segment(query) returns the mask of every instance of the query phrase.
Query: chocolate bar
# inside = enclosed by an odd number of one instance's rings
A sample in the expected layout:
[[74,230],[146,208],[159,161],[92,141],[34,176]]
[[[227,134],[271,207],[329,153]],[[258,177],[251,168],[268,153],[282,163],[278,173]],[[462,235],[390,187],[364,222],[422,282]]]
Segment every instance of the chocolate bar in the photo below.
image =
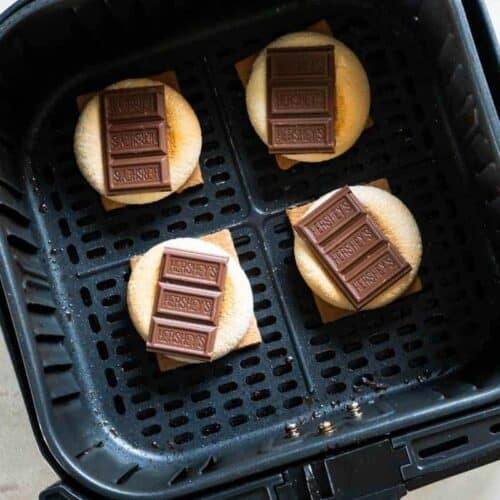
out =
[[315,47],[300,47],[272,48],[267,50],[266,71],[267,97],[267,127],[269,152],[274,154],[321,153],[333,153],[335,149],[334,124],[335,116],[335,78],[334,45]]
[[101,127],[106,186],[106,195],[130,194],[131,193],[167,191],[171,189],[166,133],[164,86],[154,86],[127,88],[103,91],[100,96],[101,116]]
[[298,234],[309,246],[334,282],[342,291],[357,311],[370,302],[411,270],[410,266],[391,242],[383,234],[374,220],[365,210],[349,187],[344,187],[301,219],[295,227]]
[[219,256],[170,248],[165,248],[162,258],[149,337],[147,343],[147,350],[167,354],[179,355],[198,360],[206,361],[211,359],[223,297],[228,258]]

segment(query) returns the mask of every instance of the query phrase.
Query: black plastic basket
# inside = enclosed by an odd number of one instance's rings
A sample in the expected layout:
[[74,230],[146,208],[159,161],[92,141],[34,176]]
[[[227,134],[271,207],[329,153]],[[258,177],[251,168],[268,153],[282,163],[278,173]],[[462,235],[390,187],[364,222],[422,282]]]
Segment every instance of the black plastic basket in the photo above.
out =
[[[408,489],[497,456],[500,451],[500,370],[498,364],[500,221],[499,123],[461,3],[453,0],[269,2],[196,4],[150,0],[38,0],[21,2],[4,14],[0,27],[0,272],[4,296],[4,326],[22,383],[26,381],[42,449],[66,482],[44,492],[44,498],[157,498],[202,494],[220,498],[352,498],[370,494],[397,498]],[[366,130],[354,148],[335,161],[280,171],[250,126],[234,64],[281,34],[299,30],[324,17],[336,35],[356,52],[366,67],[372,90],[374,127]],[[292,250],[292,233],[283,210],[345,184],[363,183],[387,176],[394,193],[408,205],[418,222],[423,238],[422,291],[379,310],[359,314],[322,326],[309,291],[296,270]],[[231,231],[241,262],[251,282],[263,344],[234,353],[214,363],[161,373],[128,319],[125,295],[131,257],[168,238],[209,233],[227,226]],[[104,212],[97,195],[80,176],[71,147],[77,116],[75,97],[123,78],[157,73],[175,68],[184,94],[193,106],[203,127],[202,166],[205,184],[155,204]],[[328,436],[318,433],[318,424],[328,418],[338,429]],[[298,424],[300,437],[288,438],[283,428],[292,421]],[[363,415],[355,419],[345,407],[356,400]]]

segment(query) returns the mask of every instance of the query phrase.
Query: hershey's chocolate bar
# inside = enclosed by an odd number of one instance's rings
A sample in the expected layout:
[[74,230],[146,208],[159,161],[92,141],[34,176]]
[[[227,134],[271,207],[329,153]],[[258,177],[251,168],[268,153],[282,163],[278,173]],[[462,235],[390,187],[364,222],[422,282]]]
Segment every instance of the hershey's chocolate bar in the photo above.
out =
[[360,309],[409,272],[411,268],[391,242],[385,237],[376,223],[364,209],[349,187],[344,187],[311,212],[302,218],[295,227],[298,233],[307,243],[333,280],[356,309]]
[[335,117],[335,80],[334,45],[329,46],[273,48],[267,50],[266,82],[267,86],[267,128],[269,153],[331,153],[335,151],[334,123]]
[[227,264],[228,258],[204,253],[180,250],[166,247],[163,253],[156,293],[154,308],[151,320],[147,349],[165,354],[180,355],[194,359],[209,360],[212,355],[223,297]]
[[101,110],[101,128],[107,195],[112,195],[156,191],[171,190],[166,133],[164,86],[156,86],[127,88],[103,91],[100,96]]

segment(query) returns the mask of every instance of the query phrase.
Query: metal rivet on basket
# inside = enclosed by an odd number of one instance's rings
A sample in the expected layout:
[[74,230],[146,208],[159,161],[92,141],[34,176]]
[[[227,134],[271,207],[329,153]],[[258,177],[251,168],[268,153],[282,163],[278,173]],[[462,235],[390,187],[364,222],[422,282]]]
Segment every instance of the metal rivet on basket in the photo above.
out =
[[287,437],[290,438],[295,438],[300,436],[300,432],[297,424],[293,422],[292,422],[285,424],[285,429]]
[[352,401],[348,403],[346,407],[348,411],[351,415],[352,417],[359,418],[363,415],[363,413],[358,402],[356,401]]
[[320,434],[330,434],[336,431],[336,426],[331,422],[327,420],[325,420],[318,425],[318,429]]

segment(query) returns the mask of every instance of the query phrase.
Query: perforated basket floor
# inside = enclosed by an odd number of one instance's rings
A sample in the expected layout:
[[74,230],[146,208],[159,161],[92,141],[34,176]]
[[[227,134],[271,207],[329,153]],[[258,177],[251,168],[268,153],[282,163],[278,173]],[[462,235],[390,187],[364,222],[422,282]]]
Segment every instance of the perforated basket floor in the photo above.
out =
[[[117,458],[126,456],[127,465],[108,466],[110,482],[125,486],[141,469],[187,464],[213,456],[199,470],[200,474],[224,463],[224,458],[239,439],[265,435],[282,437],[284,423],[326,415],[341,418],[344,402],[354,399],[367,404],[459,370],[475,358],[490,333],[491,312],[483,296],[490,280],[484,240],[477,221],[443,111],[439,88],[410,24],[381,14],[376,9],[346,7],[329,12],[327,8],[275,17],[188,45],[157,51],[130,66],[118,63],[73,77],[41,106],[30,137],[26,179],[49,285],[56,299],[30,308],[42,318],[55,312],[63,326],[65,352],[52,348],[62,337],[47,334],[41,326],[36,334],[41,349],[54,355],[45,363],[54,410],[62,424],[75,401],[93,412],[95,425],[77,433],[71,453],[87,467],[99,469],[91,464],[103,446],[102,434],[112,441]],[[327,18],[335,35],[354,50],[368,71],[373,101],[371,115],[375,123],[349,152],[334,161],[280,171],[252,129],[246,114],[244,94],[233,63],[263,47],[278,35],[302,28],[321,18]],[[331,324],[321,325],[311,294],[298,273],[293,257],[293,236],[283,209],[308,200],[345,184],[364,183],[387,176],[393,192],[405,202],[419,222],[425,251],[420,272],[424,290],[379,310],[355,315]],[[263,344],[234,353],[213,363],[160,373],[153,355],[147,353],[126,312],[126,290],[130,258],[169,238],[200,235],[229,227],[244,269],[251,282]],[[205,184],[154,204],[104,212],[97,194],[86,184],[76,165],[71,145],[77,117],[75,96],[124,77],[149,74],[174,68],[183,93],[195,110],[203,129],[202,167]],[[174,484],[189,478],[189,469],[178,468],[171,477],[159,479]],[[71,373],[77,383],[65,384],[65,373]],[[32,251],[25,242],[17,243],[23,251]],[[378,392],[363,379],[380,384]]]

